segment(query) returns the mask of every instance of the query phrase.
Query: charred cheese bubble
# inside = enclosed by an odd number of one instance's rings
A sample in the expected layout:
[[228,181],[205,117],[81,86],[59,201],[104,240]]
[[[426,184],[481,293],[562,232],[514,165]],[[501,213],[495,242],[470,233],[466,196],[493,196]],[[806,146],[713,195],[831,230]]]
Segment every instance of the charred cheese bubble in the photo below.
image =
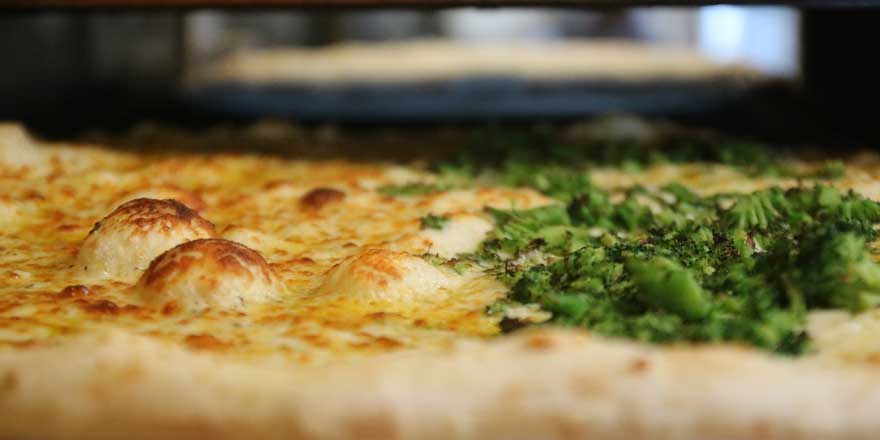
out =
[[108,278],[132,282],[145,270],[152,260],[165,251],[179,244],[201,238],[209,238],[215,236],[214,225],[183,204],[174,200],[161,200],[141,198],[129,201],[120,206],[110,214],[95,224],[83,243],[78,253],[76,267],[87,279],[104,279]]
[[331,268],[321,286],[317,289],[316,294],[336,298],[342,297],[357,303],[382,306],[388,308],[405,307],[415,302],[430,302],[446,298],[446,291],[455,284],[451,278],[423,259],[407,253],[381,249],[369,249],[346,259]]
[[225,310],[244,310],[248,305],[268,302],[278,297],[280,289],[275,274],[262,256],[257,252],[238,243],[222,239],[200,239],[179,245],[157,257],[142,276],[136,288],[146,304],[167,312],[181,311],[187,313],[200,313],[209,308]]
[[41,152],[21,125],[8,123],[0,123],[0,166],[7,167],[14,169],[32,166],[40,162],[42,158]]
[[173,199],[180,202],[189,208],[196,211],[200,211],[205,208],[205,203],[200,196],[194,193],[172,185],[161,185],[127,193],[120,198],[114,206],[120,205],[127,201],[141,198],[158,199],[164,200],[167,199]]

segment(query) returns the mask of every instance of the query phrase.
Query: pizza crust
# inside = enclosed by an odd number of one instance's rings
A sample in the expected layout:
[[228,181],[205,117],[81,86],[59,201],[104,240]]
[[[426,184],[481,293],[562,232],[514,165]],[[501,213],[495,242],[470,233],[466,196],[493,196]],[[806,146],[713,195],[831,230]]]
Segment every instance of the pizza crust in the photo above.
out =
[[814,361],[793,361],[735,347],[699,347],[660,349],[590,337],[586,333],[543,329],[489,342],[466,340],[447,352],[414,351],[383,355],[361,361],[317,367],[239,364],[121,332],[87,335],[59,346],[0,354],[0,430],[10,438],[89,438],[96,439],[221,438],[226,439],[277,438],[411,438],[464,439],[468,438],[747,439],[844,439],[874,438],[880,426],[880,375],[870,368],[830,366]]

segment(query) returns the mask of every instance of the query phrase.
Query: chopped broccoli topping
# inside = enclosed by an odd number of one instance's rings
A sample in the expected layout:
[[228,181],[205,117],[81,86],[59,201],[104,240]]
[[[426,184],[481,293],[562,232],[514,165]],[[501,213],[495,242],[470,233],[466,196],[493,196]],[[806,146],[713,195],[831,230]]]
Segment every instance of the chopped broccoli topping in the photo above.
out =
[[[531,186],[544,191],[552,191],[562,203],[528,210],[488,210],[497,224],[476,253],[467,257],[493,269],[498,278],[512,286],[508,299],[524,304],[536,304],[552,314],[551,323],[585,327],[601,334],[657,343],[681,341],[739,341],[779,353],[796,354],[810,350],[810,340],[804,329],[807,310],[818,308],[844,308],[855,312],[880,304],[880,267],[874,262],[866,244],[875,238],[875,226],[880,220],[880,204],[851,192],[845,193],[825,184],[803,185],[787,190],[772,188],[752,193],[700,196],[675,183],[655,190],[633,186],[616,198],[591,184],[584,174],[573,185],[548,185],[538,176],[530,176]],[[504,328],[515,329],[528,324],[507,322]]]
[[[880,267],[872,259],[865,243],[874,238],[873,225],[880,220],[878,203],[822,185],[784,190],[775,188],[744,195],[698,196],[675,184],[653,193],[643,189],[630,190],[623,200],[613,204],[608,194],[592,186],[565,206],[557,205],[522,211],[490,210],[498,225],[473,257],[495,268],[499,278],[511,285],[510,299],[523,303],[536,303],[553,314],[551,323],[587,327],[598,333],[652,342],[691,341],[741,341],[782,353],[800,353],[809,349],[809,339],[803,330],[806,310],[816,308],[845,308],[856,312],[880,303]],[[660,209],[653,211],[639,208],[638,198],[649,200]]]

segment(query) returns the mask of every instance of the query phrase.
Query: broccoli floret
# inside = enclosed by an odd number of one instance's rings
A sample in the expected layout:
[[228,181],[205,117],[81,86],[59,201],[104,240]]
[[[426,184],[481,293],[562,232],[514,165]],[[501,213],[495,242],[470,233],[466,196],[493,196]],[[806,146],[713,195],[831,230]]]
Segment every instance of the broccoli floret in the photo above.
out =
[[589,187],[585,192],[574,198],[568,206],[568,211],[572,220],[578,224],[589,226],[595,226],[609,229],[613,227],[612,217],[614,212],[614,207],[611,203],[607,193],[595,187]]
[[725,212],[723,221],[727,228],[737,230],[767,230],[772,221],[782,216],[782,211],[788,207],[788,203],[780,189],[773,189],[738,196],[732,207]]
[[550,205],[528,210],[502,210],[489,208],[488,210],[495,220],[496,228],[487,237],[481,246],[481,255],[485,258],[500,258],[499,252],[511,256],[535,249],[560,252],[576,250],[592,240],[588,231],[582,228],[573,227],[564,206],[558,205]]
[[421,229],[432,229],[439,230],[443,228],[451,219],[447,216],[440,216],[429,214],[421,218]]
[[637,290],[639,297],[651,306],[673,313],[687,319],[699,319],[705,317],[710,309],[710,305],[702,289],[689,271],[671,260],[662,257],[658,257],[648,261],[629,260],[626,264],[626,270],[631,278]]
[[515,186],[524,186],[531,187],[562,202],[568,202],[589,189],[591,185],[588,175],[580,170],[569,167],[555,166],[536,166],[529,162],[523,163],[515,162],[513,163],[506,163],[499,178],[499,182],[504,185]]
[[803,244],[798,264],[802,268],[803,274],[802,286],[810,306],[842,308],[855,312],[862,311],[880,304],[880,265],[874,262],[866,247],[864,239],[851,232],[837,233],[833,231],[825,231]]

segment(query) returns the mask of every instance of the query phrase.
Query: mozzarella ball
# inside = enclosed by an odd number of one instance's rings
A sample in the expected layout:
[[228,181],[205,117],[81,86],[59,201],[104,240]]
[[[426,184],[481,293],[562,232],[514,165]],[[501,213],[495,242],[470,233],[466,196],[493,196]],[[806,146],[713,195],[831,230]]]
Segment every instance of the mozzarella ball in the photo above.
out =
[[156,257],[135,287],[147,305],[167,312],[201,313],[208,309],[233,310],[243,310],[249,305],[268,302],[278,297],[280,289],[276,276],[263,257],[257,252],[238,243],[222,239],[200,239],[179,245]]
[[448,288],[453,284],[449,276],[421,258],[404,252],[397,252],[385,249],[370,249],[348,258],[331,268],[321,286],[317,289],[316,294],[337,297],[343,297],[356,302],[386,306],[392,308],[414,302],[427,302],[444,299]]
[[87,279],[111,279],[132,282],[144,271],[152,260],[165,251],[179,244],[201,238],[209,238],[216,235],[213,224],[201,217],[197,213],[181,203],[174,200],[161,200],[141,198],[124,203],[107,216],[95,224],[84,241],[78,253],[76,265],[77,270]]

